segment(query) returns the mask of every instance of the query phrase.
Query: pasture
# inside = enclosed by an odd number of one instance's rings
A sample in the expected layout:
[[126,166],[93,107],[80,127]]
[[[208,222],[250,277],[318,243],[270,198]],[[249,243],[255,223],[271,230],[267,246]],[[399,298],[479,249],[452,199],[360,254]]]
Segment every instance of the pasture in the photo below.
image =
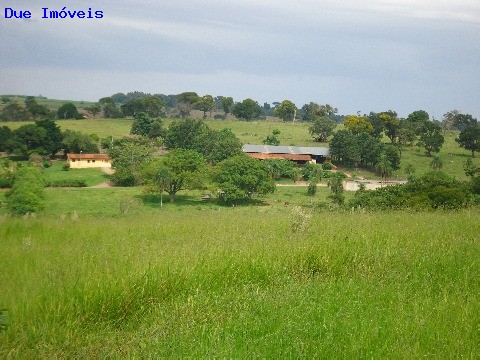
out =
[[29,357],[322,357],[474,357],[478,354],[479,248],[480,219],[478,211],[414,213],[398,212],[381,214],[308,211],[300,216],[290,207],[255,207],[186,209],[182,211],[158,211],[118,217],[81,216],[77,217],[50,216],[22,219],[0,218],[0,237],[2,241],[0,282],[2,286],[1,307],[8,309],[9,328],[0,337],[0,357]]

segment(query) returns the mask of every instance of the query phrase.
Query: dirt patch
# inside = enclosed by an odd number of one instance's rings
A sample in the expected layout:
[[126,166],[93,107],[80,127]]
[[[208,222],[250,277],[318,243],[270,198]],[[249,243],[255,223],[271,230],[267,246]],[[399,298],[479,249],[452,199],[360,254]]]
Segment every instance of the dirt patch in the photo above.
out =
[[107,168],[105,167],[100,169],[105,173],[110,175],[115,173],[115,170],[112,168]]
[[105,188],[114,186],[115,185],[111,182],[107,181],[108,182],[104,182],[93,186],[90,186],[90,188]]

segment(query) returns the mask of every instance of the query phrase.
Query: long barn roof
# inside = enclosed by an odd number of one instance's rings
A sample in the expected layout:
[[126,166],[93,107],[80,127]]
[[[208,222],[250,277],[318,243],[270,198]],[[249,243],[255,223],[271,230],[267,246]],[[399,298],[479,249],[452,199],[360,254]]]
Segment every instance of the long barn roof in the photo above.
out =
[[248,153],[278,154],[306,155],[325,156],[330,156],[329,148],[325,147],[310,147],[288,146],[259,145],[244,144],[242,148],[243,152]]

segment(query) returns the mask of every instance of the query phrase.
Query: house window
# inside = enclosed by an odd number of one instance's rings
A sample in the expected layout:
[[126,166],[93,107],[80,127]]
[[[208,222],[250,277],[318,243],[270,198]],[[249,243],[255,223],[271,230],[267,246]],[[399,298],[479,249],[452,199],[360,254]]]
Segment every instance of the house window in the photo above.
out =
[[90,163],[90,160],[87,160],[87,163]]
[[93,163],[95,163],[95,160],[92,160]]
[[77,160],[73,159],[72,158],[72,162],[75,162]]

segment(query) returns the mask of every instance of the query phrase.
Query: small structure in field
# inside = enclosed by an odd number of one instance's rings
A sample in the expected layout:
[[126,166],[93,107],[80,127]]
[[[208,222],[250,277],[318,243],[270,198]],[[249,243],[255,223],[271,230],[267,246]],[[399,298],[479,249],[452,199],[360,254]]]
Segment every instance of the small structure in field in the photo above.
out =
[[325,147],[311,147],[289,146],[258,145],[245,144],[242,148],[243,152],[247,154],[248,156],[262,160],[267,159],[282,159],[294,161],[299,164],[314,163],[323,163],[332,159],[329,152],[329,148]]
[[106,154],[67,154],[67,161],[71,169],[97,168],[111,168],[111,161],[110,157]]

